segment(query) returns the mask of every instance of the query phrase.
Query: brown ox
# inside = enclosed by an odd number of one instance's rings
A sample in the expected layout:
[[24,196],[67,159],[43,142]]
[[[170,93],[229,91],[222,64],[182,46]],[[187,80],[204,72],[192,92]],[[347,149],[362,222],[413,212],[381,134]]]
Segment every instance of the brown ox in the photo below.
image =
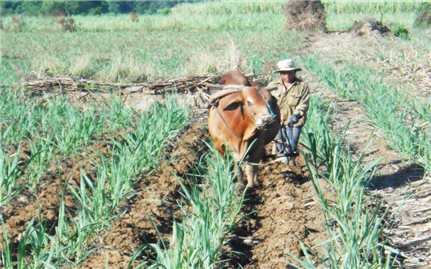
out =
[[[239,162],[243,157],[246,162],[246,174],[248,183],[248,187],[258,186],[257,171],[258,169],[257,164],[261,159],[264,152],[264,146],[273,140],[280,128],[279,117],[279,110],[275,99],[266,88],[256,85],[252,86],[236,85],[226,85],[224,89],[211,96],[210,103],[212,106],[209,111],[208,126],[210,134],[215,144],[216,149],[223,155],[228,147],[232,152],[235,160]],[[241,74],[242,78],[239,77],[227,83],[248,82],[247,78]]]

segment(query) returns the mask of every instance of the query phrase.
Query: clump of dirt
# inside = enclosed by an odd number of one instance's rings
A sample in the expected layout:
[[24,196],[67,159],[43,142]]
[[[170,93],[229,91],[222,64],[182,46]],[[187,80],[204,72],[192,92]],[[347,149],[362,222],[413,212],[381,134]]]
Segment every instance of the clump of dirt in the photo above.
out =
[[382,22],[376,20],[376,19],[372,18],[368,18],[362,21],[356,21],[353,25],[348,31],[353,32],[360,36],[385,36],[390,35],[391,31],[390,30],[387,26],[383,25]]
[[320,30],[326,32],[327,30],[325,23],[326,15],[324,7],[320,0],[312,1],[293,0],[289,0],[286,5],[284,10],[286,17],[286,22],[285,26],[286,30]]

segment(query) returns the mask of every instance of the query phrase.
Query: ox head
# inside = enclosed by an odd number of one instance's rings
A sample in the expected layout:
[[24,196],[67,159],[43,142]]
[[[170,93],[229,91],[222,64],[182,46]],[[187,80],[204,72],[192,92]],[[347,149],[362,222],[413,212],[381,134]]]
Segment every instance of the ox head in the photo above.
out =
[[276,121],[279,114],[278,108],[274,97],[269,93],[267,89],[259,86],[254,86],[250,87],[241,87],[242,91],[236,91],[235,94],[228,94],[228,98],[222,101],[221,100],[223,111],[240,111],[244,118],[246,118],[253,124],[255,129],[259,130],[263,130]]
[[254,87],[249,87],[243,90],[243,97],[244,99],[243,104],[244,108],[243,109],[245,114],[249,114],[248,115],[254,123],[255,127],[259,130],[265,129],[271,124],[277,120],[277,114],[275,100],[265,88],[258,86],[252,86]]

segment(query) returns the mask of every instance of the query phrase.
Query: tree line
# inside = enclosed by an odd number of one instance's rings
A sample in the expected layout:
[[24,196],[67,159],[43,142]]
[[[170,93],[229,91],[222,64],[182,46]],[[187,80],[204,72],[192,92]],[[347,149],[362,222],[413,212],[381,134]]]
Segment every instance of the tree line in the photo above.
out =
[[4,1],[0,2],[0,11],[3,15],[12,14],[39,15],[53,15],[61,13],[69,15],[99,15],[107,13],[114,13],[114,14],[135,12],[139,14],[144,14],[169,13],[170,8],[180,3],[191,2],[201,2],[206,0],[167,0],[149,1],[145,0],[137,1],[108,1],[104,0],[82,1],[65,0],[63,1],[45,0],[39,1],[27,1]]

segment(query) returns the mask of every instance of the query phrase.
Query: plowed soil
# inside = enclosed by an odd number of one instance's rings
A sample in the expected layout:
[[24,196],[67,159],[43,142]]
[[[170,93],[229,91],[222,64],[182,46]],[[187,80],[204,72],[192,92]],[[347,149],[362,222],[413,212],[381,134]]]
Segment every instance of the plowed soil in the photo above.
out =
[[297,157],[296,166],[275,162],[267,162],[259,171],[259,175],[262,182],[262,187],[254,190],[247,194],[248,199],[244,205],[243,212],[245,220],[241,223],[232,236],[231,244],[232,250],[240,252],[244,254],[232,257],[227,268],[248,268],[252,269],[261,268],[287,268],[288,264],[295,264],[290,255],[302,257],[301,242],[308,246],[312,246],[327,239],[323,226],[324,218],[311,183],[307,178],[304,164],[301,157]]
[[[230,245],[223,250],[227,252],[232,251],[243,253],[242,255],[226,255],[230,259],[221,267],[226,268],[237,268],[241,266],[248,268],[286,268],[288,262],[293,262],[288,253],[301,256],[300,240],[308,245],[313,245],[324,240],[323,217],[311,185],[307,178],[303,161],[298,157],[297,166],[292,167],[268,160],[262,164],[259,174],[263,186],[247,193],[247,198],[241,214],[245,218],[230,236]],[[166,153],[166,159],[162,161],[159,169],[150,177],[143,179],[137,189],[137,194],[132,201],[127,201],[127,211],[122,218],[114,222],[110,230],[100,235],[95,245],[98,249],[79,268],[102,268],[106,263],[112,268],[126,268],[136,250],[146,244],[160,241],[155,226],[166,242],[170,235],[173,220],[180,220],[177,203],[180,198],[178,180],[186,180],[183,175],[194,172],[193,164],[197,162],[206,149],[203,142],[209,139],[204,118],[201,118],[178,137],[172,151]],[[143,255],[136,260],[135,264],[148,258]]]
[[[89,161],[90,157],[97,163],[100,159],[100,154],[105,155],[110,154],[110,150],[109,143],[102,143],[98,142],[88,146],[79,156],[71,157],[60,159],[51,164],[46,174],[42,176],[36,190],[26,190],[2,208],[0,212],[3,218],[7,233],[10,239],[12,246],[16,247],[21,234],[27,229],[27,225],[31,220],[35,220],[35,224],[40,223],[44,225],[47,233],[53,233],[58,221],[58,213],[61,195],[64,191],[66,210],[73,215],[75,210],[73,200],[70,194],[67,190],[66,186],[79,184],[80,180],[80,171],[84,170],[90,178],[94,178],[96,170],[95,164]],[[107,137],[105,142],[109,142]]]
[[135,197],[126,203],[126,212],[123,217],[113,223],[111,229],[100,235],[96,242],[97,251],[87,258],[80,268],[101,268],[106,263],[112,268],[126,268],[134,253],[142,246],[149,243],[156,243],[159,239],[156,228],[161,235],[168,241],[172,226],[173,220],[179,221],[180,216],[178,210],[177,203],[180,198],[179,188],[180,190],[179,180],[187,180],[182,178],[188,173],[192,173],[194,169],[194,164],[198,162],[200,157],[206,150],[204,142],[209,138],[201,121],[188,127],[178,138],[174,147],[165,152],[165,158],[152,176],[143,179],[137,187],[137,193]]

